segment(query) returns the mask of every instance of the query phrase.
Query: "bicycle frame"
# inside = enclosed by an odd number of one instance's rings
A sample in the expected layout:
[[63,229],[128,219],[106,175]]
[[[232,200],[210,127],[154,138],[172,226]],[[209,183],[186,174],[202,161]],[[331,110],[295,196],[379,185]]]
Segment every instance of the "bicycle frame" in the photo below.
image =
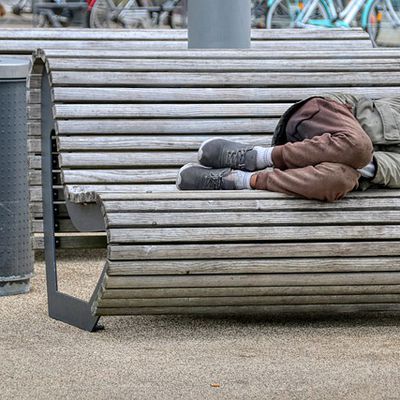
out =
[[[295,21],[295,27],[324,27],[328,28],[337,27],[350,27],[352,21],[356,18],[359,11],[364,7],[362,14],[361,23],[362,28],[365,29],[368,27],[368,18],[369,12],[375,0],[351,0],[345,8],[338,13],[333,0],[310,0],[300,12]],[[314,20],[310,19],[311,16],[320,3],[325,9],[330,19]],[[388,8],[388,13],[393,22],[393,26],[400,26],[400,20],[394,10],[389,0],[386,0],[385,3]]]
[[[312,0],[307,3],[296,19],[295,25],[299,27],[305,27],[316,26],[329,28],[332,27],[350,27],[350,24],[364,5],[365,0],[351,0],[347,6],[338,14],[335,4],[333,0]],[[311,20],[310,17],[317,8],[318,4],[322,4],[330,19],[315,20]]]

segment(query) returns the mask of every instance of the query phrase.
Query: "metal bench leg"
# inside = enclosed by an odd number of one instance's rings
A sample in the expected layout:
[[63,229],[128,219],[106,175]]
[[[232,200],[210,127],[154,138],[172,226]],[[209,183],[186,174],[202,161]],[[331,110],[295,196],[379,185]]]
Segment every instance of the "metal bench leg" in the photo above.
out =
[[99,317],[92,314],[91,309],[92,305],[102,279],[100,279],[98,284],[90,301],[86,302],[58,291],[56,257],[55,226],[52,180],[52,148],[51,137],[54,130],[51,105],[50,88],[48,76],[45,73],[42,79],[42,102],[41,106],[42,118],[41,122],[42,126],[42,159],[43,205],[44,229],[45,255],[48,301],[48,308],[50,317],[59,320],[88,331],[95,331]]

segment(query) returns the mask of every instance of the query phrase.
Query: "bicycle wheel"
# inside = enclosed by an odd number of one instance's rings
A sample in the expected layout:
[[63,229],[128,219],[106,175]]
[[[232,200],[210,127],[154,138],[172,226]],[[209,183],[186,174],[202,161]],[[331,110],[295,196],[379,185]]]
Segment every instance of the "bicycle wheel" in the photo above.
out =
[[[295,25],[296,18],[304,7],[304,3],[302,1],[292,0],[276,0],[269,9],[267,15],[266,27],[269,29],[277,29],[292,28],[296,27],[296,23]],[[310,17],[310,19],[315,20],[322,20],[320,19],[328,20],[329,16],[328,12],[320,2]]]
[[399,17],[395,10],[399,7],[399,3],[394,3],[389,0],[374,0],[368,6],[368,3],[363,13],[362,25],[364,29],[366,29],[375,45],[391,45],[390,41],[393,40],[393,28],[399,28]]
[[400,27],[400,0],[385,0],[385,2],[386,6],[391,18],[393,18],[393,20],[394,24],[398,27]]
[[90,13],[89,20],[89,24],[90,28],[109,28],[113,29],[124,28],[136,28],[149,27],[149,13],[145,10],[141,10],[138,6],[136,0],[97,0]]

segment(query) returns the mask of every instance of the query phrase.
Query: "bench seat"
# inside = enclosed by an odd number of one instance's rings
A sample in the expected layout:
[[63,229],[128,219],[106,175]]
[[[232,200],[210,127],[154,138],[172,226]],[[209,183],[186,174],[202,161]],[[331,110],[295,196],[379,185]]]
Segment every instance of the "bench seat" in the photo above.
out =
[[335,203],[324,203],[259,191],[136,193],[114,193],[98,194],[98,200],[105,220],[108,242],[106,269],[97,298],[91,310],[98,315],[197,313],[224,313],[316,311],[398,310],[400,298],[400,191],[380,190],[363,193],[351,193],[342,201]]

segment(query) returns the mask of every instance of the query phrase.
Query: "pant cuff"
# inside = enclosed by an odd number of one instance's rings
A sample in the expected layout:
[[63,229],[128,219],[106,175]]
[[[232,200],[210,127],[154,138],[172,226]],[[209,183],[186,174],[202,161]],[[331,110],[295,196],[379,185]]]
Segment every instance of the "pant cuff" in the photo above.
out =
[[284,170],[287,168],[286,165],[286,164],[283,158],[283,145],[278,145],[273,148],[271,156],[273,164],[274,167],[280,169],[280,170]]

